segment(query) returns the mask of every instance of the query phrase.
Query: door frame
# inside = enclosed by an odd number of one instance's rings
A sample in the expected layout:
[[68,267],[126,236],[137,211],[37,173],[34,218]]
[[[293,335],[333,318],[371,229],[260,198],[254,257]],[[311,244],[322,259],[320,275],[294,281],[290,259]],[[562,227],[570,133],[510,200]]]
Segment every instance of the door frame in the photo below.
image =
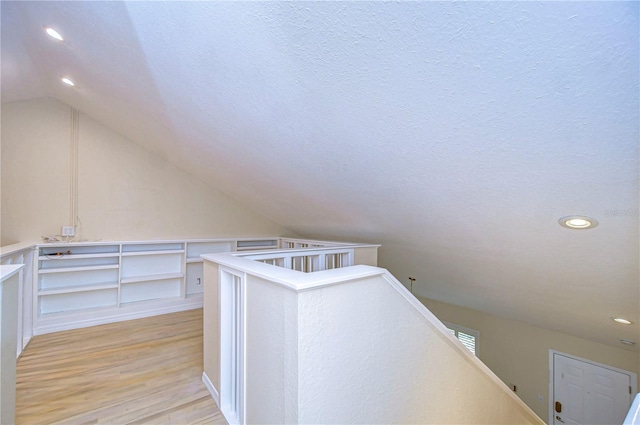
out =
[[637,391],[637,374],[633,372],[608,365],[579,357],[555,350],[551,349],[549,351],[549,382],[548,405],[548,414],[549,418],[548,423],[550,425],[554,425],[554,402],[555,398],[554,385],[554,355],[558,354],[571,359],[587,363],[599,367],[611,370],[623,374],[628,375],[630,378],[631,391],[633,392],[629,395],[631,403]]

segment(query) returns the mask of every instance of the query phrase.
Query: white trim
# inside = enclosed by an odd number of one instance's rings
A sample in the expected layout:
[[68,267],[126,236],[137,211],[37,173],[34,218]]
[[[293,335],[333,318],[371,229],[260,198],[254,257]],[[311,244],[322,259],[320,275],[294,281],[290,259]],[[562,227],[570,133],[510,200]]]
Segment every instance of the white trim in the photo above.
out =
[[593,361],[575,356],[552,349],[549,350],[549,365],[548,369],[549,373],[548,378],[549,385],[548,400],[549,425],[554,423],[554,402],[555,398],[554,389],[554,355],[560,355],[575,360],[587,363],[599,367],[611,370],[629,376],[632,394],[630,394],[630,397],[637,392],[637,374],[633,372]]
[[218,271],[219,281],[220,325],[220,410],[227,421],[230,425],[245,424],[246,418],[246,381],[245,377],[246,363],[246,288],[247,274],[221,266]]
[[203,299],[202,294],[194,294],[185,299],[180,298],[177,300],[163,300],[145,301],[119,307],[115,307],[103,309],[93,309],[81,312],[72,312],[68,314],[52,316],[50,320],[42,317],[38,318],[33,330],[33,335],[39,335],[56,332],[82,328],[105,324],[137,319],[195,309],[203,307]]
[[0,258],[4,258],[17,253],[21,251],[33,250],[37,247],[37,243],[26,242],[24,243],[18,243],[1,247],[0,248]]
[[23,269],[24,265],[22,264],[11,264],[9,265],[1,265],[0,268],[0,281],[4,282],[5,280],[14,275],[17,274]]
[[205,371],[202,375],[202,380],[205,386],[209,392],[219,409],[220,404],[218,391],[217,391],[213,385],[213,384],[207,375]]

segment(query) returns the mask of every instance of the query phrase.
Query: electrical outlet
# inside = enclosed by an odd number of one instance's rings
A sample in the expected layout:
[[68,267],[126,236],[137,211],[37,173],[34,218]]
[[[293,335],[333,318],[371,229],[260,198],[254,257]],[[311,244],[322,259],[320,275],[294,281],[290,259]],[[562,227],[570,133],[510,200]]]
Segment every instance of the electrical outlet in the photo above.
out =
[[73,226],[62,226],[62,233],[61,231],[62,236],[75,236],[75,227]]

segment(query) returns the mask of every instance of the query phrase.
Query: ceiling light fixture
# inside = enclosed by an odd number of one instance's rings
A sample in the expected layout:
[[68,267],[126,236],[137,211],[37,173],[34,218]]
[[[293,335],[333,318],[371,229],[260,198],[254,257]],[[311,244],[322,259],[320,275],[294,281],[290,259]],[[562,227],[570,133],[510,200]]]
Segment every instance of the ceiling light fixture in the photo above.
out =
[[611,319],[618,323],[628,325],[632,324],[632,322],[626,319],[622,318],[613,318]]
[[559,224],[567,228],[580,230],[581,229],[589,229],[597,226],[598,224],[597,220],[589,217],[583,216],[574,215],[564,217],[559,220]]
[[66,77],[63,77],[61,80],[63,83],[72,87],[75,86],[75,83],[70,79]]
[[624,339],[620,339],[620,342],[623,344],[633,346],[636,344],[635,342],[630,340]]
[[46,26],[45,30],[48,35],[53,38],[59,41],[64,41],[63,37],[55,30],[53,28],[47,27]]

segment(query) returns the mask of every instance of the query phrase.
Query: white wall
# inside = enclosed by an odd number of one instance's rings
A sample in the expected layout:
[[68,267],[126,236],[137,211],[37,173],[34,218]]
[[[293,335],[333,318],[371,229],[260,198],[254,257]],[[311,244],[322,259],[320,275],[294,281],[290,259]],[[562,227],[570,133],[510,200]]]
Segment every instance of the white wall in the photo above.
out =
[[410,305],[382,276],[300,293],[300,313],[299,354],[300,376],[299,391],[301,423],[389,423],[490,424],[539,423],[539,419],[515,403],[508,389],[479,366],[476,360],[445,332],[436,328],[428,318]]
[[[542,418],[548,418],[548,369],[549,350],[552,349],[582,358],[638,373],[638,352],[602,344],[565,334],[529,325],[522,322],[505,319],[477,311],[427,299],[420,300],[441,320],[480,331],[480,359],[499,377],[506,383],[516,384],[518,396]],[[543,399],[541,403],[537,398],[540,394]]]
[[62,104],[51,100],[34,101],[3,104],[1,112],[1,199],[1,246],[21,241],[40,241],[41,236],[59,233],[61,225],[67,225],[69,220],[70,138],[70,109]]
[[246,306],[246,377],[259,377],[248,380],[246,391],[247,408],[246,413],[246,424],[263,423],[268,424],[301,423],[298,417],[298,364],[297,360],[299,344],[298,339],[298,301],[296,292],[275,285],[265,280],[249,275],[247,279]]
[[[104,239],[128,240],[273,235],[285,234],[285,229],[262,216],[251,211],[231,198],[171,164],[163,158],[118,134],[81,112],[79,120],[77,191],[78,215],[82,225],[79,239],[97,240]],[[37,99],[23,102],[6,103],[2,105],[2,212],[2,245],[23,241],[40,241],[41,236],[60,234],[60,226],[70,225],[72,204],[70,178],[74,162],[71,155],[71,107],[53,99]]]

